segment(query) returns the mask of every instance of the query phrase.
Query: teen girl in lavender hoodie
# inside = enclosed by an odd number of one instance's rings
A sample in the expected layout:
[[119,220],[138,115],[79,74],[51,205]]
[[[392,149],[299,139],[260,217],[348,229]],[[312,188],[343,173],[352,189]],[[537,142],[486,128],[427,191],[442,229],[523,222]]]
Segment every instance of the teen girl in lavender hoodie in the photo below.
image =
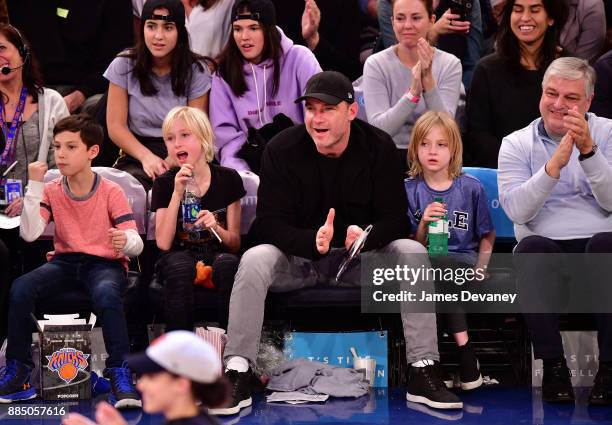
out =
[[232,10],[232,35],[221,56],[218,71],[213,77],[210,100],[210,115],[221,165],[239,170],[250,170],[245,161],[237,157],[237,153],[246,141],[249,127],[258,129],[271,122],[276,114],[283,113],[295,123],[302,123],[304,119],[302,104],[295,104],[294,100],[303,94],[307,82],[311,76],[321,71],[319,64],[310,50],[304,46],[296,45],[284,35],[281,29],[275,26],[275,10],[271,0],[237,0]]

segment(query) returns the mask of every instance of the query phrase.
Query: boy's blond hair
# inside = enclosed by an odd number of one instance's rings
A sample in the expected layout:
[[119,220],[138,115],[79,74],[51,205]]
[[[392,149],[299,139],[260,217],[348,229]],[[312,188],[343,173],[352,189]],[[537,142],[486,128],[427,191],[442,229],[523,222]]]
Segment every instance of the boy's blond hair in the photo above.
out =
[[197,108],[186,106],[178,106],[170,110],[164,120],[162,127],[162,134],[165,139],[169,132],[173,123],[178,119],[182,120],[186,127],[201,143],[205,159],[209,163],[214,159],[214,134],[209,120],[206,114],[201,110]]
[[434,127],[439,126],[446,134],[447,139],[449,143],[450,161],[448,168],[449,178],[453,179],[461,175],[462,171],[462,161],[463,149],[460,131],[455,121],[451,116],[444,112],[428,111],[417,120],[412,130],[410,142],[408,149],[408,160],[410,165],[409,174],[412,178],[423,174],[423,170],[418,160],[418,146],[422,141]]

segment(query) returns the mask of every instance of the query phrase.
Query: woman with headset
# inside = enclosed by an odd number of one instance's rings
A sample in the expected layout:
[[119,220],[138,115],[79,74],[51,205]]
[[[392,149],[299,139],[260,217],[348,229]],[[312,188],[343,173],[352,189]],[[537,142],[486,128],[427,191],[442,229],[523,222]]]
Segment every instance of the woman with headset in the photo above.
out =
[[[52,131],[56,122],[69,114],[66,104],[61,95],[52,89],[44,88],[40,72],[27,42],[16,28],[7,24],[0,24],[0,123],[5,139],[4,148],[0,153],[0,173],[4,173],[12,166],[6,177],[21,182],[22,190],[27,180],[27,164],[36,160],[47,162],[50,169],[54,164],[53,153],[50,148],[53,137]],[[0,206],[9,217],[20,215],[22,207],[22,198],[11,198],[9,204]]]

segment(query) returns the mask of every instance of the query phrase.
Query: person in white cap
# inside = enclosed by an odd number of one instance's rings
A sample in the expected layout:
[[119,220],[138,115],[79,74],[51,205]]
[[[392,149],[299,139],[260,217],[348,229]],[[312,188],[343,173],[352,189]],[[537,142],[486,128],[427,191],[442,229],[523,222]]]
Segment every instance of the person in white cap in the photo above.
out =
[[[132,371],[139,375],[137,389],[141,392],[144,411],[150,414],[160,413],[164,415],[167,424],[182,425],[195,424],[199,425],[218,424],[217,420],[208,414],[204,408],[212,408],[222,406],[228,400],[230,385],[222,373],[220,356],[211,345],[191,332],[185,331],[174,331],[165,334],[154,340],[144,352],[129,355],[126,359]],[[108,403],[102,402],[97,405],[95,416],[95,422],[77,413],[70,413],[63,421],[63,425],[118,425],[127,424],[119,412]]]

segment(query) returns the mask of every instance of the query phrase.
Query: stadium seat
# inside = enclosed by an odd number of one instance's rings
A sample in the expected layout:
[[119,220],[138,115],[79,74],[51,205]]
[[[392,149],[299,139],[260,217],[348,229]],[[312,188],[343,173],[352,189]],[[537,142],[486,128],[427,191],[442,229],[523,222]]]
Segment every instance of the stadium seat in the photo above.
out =
[[260,181],[259,175],[249,171],[238,171],[242,179],[246,194],[241,200],[241,235],[247,235],[254,220],[255,219],[257,203],[257,192]]
[[353,86],[354,90],[355,100],[357,103],[359,108],[358,111],[357,118],[367,122],[367,118],[365,101],[363,91],[363,75],[353,82]]
[[506,240],[514,240],[514,229],[512,221],[508,217],[503,210],[499,201],[497,179],[497,169],[474,167],[463,167],[463,172],[472,176],[479,180],[483,186],[488,198],[489,208],[495,229],[497,239]]

